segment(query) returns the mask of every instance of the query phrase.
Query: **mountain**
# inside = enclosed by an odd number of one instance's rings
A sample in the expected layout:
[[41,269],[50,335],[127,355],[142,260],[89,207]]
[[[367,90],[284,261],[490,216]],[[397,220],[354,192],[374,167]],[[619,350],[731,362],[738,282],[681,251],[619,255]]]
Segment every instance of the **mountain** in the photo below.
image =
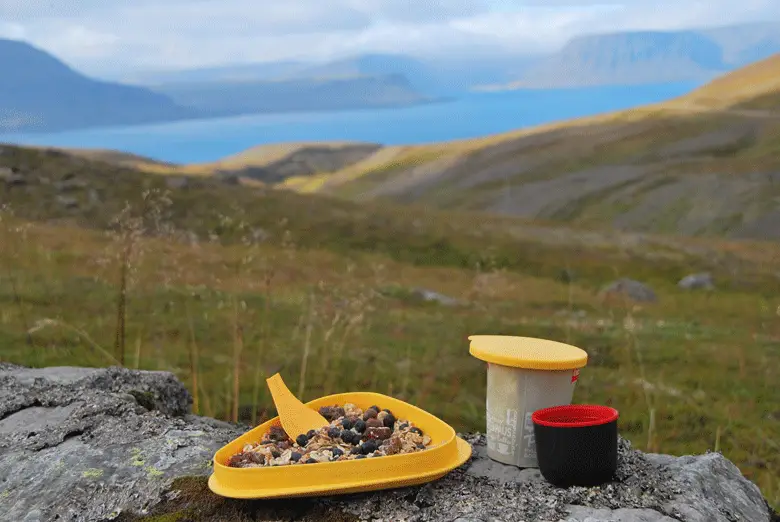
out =
[[123,75],[121,81],[132,84],[152,87],[157,85],[187,83],[231,82],[238,81],[267,81],[279,79],[290,79],[298,76],[298,71],[310,66],[303,62],[289,61],[277,62],[230,65],[177,70],[134,71]]
[[10,40],[0,39],[0,66],[5,72],[0,78],[0,131],[55,131],[92,126],[137,124],[178,119],[190,116],[192,112],[177,105],[168,97],[141,87],[131,86],[91,79],[75,71],[51,55],[26,43]]
[[401,74],[408,79],[413,88],[430,96],[450,96],[469,91],[477,84],[508,81],[533,59],[528,57],[500,56],[473,58],[426,59],[397,54],[366,54],[310,67],[302,70],[298,73],[303,76],[320,77],[333,77],[354,75]]
[[572,39],[558,52],[530,66],[514,81],[507,84],[489,85],[482,89],[495,90],[511,88],[540,88],[586,86],[616,84],[636,84],[699,81],[707,81],[725,72],[780,52],[780,21],[697,30],[677,31],[641,31],[587,35]]
[[[319,193],[357,201],[380,200],[452,210],[476,211],[594,226],[607,226],[630,231],[780,240],[780,86],[780,54],[722,77],[684,97],[662,104],[543,126],[490,137],[430,145],[381,147],[349,160],[341,149],[332,148],[332,165],[343,164],[340,168],[284,176],[306,151],[298,147],[263,161],[260,150],[226,164],[200,165],[204,172],[215,169],[249,177],[261,171],[263,179],[276,186],[306,193]],[[322,165],[322,146],[315,150]]]
[[363,76],[327,79],[312,79],[306,78],[275,81],[219,81],[164,84],[153,88],[157,91],[164,94],[183,106],[198,112],[203,117],[216,117],[255,113],[299,111],[319,111],[402,106],[431,101],[414,90],[404,76],[396,74],[383,76]]
[[432,97],[451,96],[471,90],[475,85],[507,82],[516,77],[534,59],[529,57],[504,55],[478,58],[423,59],[401,54],[389,54],[375,53],[354,56],[324,63],[313,63],[291,61],[234,65],[174,71],[151,71],[134,73],[123,78],[136,84],[165,89],[167,84],[202,83],[216,84],[240,81],[274,82],[298,80],[315,80],[319,81],[373,76],[374,77],[402,76],[406,78],[411,88],[425,96]]

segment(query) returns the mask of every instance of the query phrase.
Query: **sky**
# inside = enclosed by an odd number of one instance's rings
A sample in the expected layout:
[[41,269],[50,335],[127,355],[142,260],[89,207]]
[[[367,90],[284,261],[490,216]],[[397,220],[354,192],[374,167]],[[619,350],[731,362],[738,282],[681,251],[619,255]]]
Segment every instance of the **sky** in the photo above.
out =
[[370,52],[405,53],[422,57],[534,54],[554,51],[575,35],[637,29],[668,30],[780,19],[778,0],[315,0],[0,0],[0,37],[24,40],[52,53],[83,72],[104,76],[120,71],[181,69],[231,64],[293,60],[321,61]]

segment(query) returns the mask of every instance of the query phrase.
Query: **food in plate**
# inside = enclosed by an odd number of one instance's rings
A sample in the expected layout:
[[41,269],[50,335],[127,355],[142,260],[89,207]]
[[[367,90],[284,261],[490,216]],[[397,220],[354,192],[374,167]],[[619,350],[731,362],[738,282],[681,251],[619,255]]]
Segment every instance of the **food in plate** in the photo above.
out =
[[272,426],[257,443],[245,445],[242,451],[229,459],[228,466],[242,468],[308,464],[359,459],[413,453],[425,450],[431,443],[431,439],[410,421],[397,419],[390,410],[375,405],[363,410],[350,402],[341,406],[327,406],[319,409],[319,413],[329,422],[328,426],[302,434],[289,435],[279,426]]

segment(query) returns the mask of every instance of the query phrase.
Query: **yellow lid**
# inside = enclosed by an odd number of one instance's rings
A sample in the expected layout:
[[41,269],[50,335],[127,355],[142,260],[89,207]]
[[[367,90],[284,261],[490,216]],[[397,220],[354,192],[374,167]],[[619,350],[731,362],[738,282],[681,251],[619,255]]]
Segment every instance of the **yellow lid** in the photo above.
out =
[[491,335],[470,335],[470,354],[477,358],[487,362],[506,366],[526,369],[549,370],[562,370],[582,368],[587,364],[588,356],[586,352],[579,348],[559,342],[543,339],[511,336]]

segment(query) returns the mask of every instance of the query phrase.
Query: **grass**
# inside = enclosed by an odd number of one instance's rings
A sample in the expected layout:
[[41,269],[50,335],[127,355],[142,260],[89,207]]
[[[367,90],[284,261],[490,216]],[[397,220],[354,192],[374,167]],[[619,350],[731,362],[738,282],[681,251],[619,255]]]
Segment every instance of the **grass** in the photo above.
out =
[[[0,235],[0,359],[25,365],[113,365],[171,371],[190,387],[198,413],[256,424],[275,414],[263,380],[278,370],[304,401],[339,391],[370,390],[392,395],[431,411],[462,431],[484,430],[485,367],[468,354],[468,334],[493,333],[544,337],[583,346],[591,356],[575,391],[575,401],[611,404],[621,411],[620,432],[643,449],[674,454],[700,453],[718,448],[758,485],[773,506],[780,506],[780,489],[775,470],[780,469],[780,314],[779,248],[772,244],[649,237],[633,245],[625,236],[487,216],[358,205],[343,201],[222,185],[208,179],[194,180],[188,188],[165,195],[161,179],[96,163],[73,164],[67,157],[18,149],[3,158],[37,179],[24,188],[0,188],[16,214],[2,212]],[[602,301],[597,292],[604,283],[623,275],[651,283],[661,298],[654,306]],[[64,211],[56,205],[53,184],[72,171],[89,183],[80,191],[99,190],[102,204]],[[674,285],[681,276],[703,269],[714,271],[719,289],[712,293],[683,292]],[[453,308],[419,300],[413,288],[427,288],[464,302]],[[68,192],[86,203],[85,193]],[[574,276],[562,279],[565,268]]]
[[[780,54],[776,54],[768,58],[759,61],[717,78],[708,84],[681,98],[686,102],[715,107],[725,107],[734,106],[738,107],[747,100],[763,97],[767,95],[776,94],[780,91],[780,80],[778,80],[778,71],[780,71]],[[760,106],[754,108],[765,108]]]

